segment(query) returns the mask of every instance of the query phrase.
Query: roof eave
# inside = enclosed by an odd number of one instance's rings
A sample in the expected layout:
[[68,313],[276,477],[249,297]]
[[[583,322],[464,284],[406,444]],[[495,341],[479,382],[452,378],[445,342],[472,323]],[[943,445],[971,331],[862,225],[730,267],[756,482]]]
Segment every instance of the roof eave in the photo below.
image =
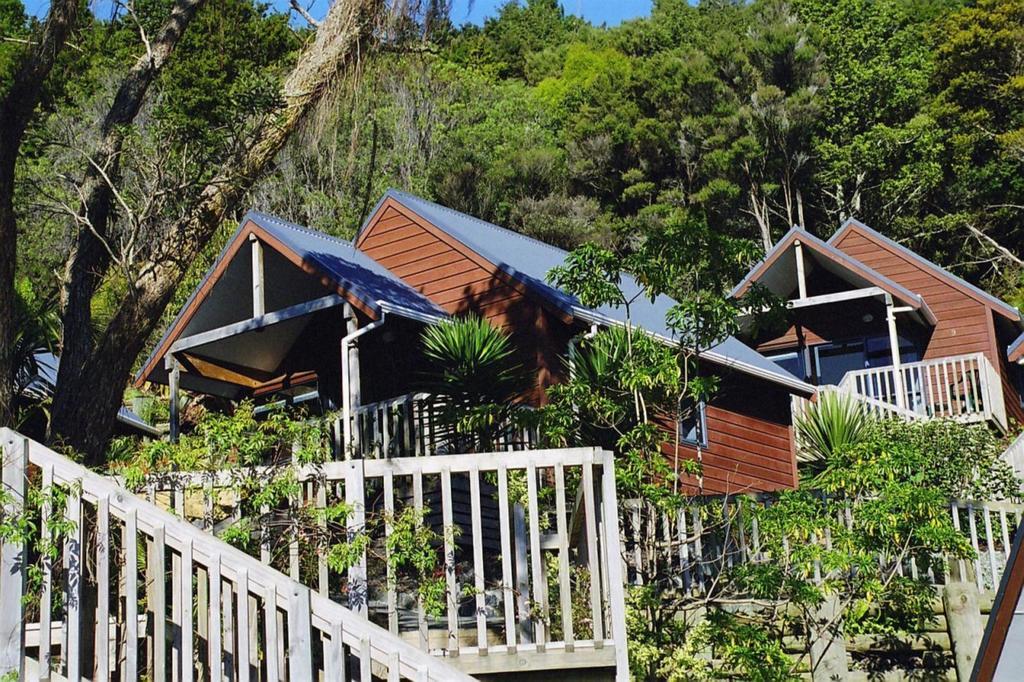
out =
[[[802,381],[794,377],[791,379],[721,354],[713,351],[708,350],[703,352],[704,357],[719,365],[734,368],[756,377],[785,386],[799,392],[811,395],[817,392],[817,387]],[[593,324],[626,327],[623,321],[608,317],[590,309],[579,307],[574,307],[574,314],[579,318]],[[678,342],[673,339],[638,326],[634,327],[651,337],[670,345],[674,345]]]

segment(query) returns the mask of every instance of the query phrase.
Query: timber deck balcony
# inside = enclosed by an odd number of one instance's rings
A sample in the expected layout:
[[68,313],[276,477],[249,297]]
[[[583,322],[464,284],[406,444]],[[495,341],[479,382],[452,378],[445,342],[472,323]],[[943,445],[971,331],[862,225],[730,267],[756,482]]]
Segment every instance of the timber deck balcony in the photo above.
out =
[[1007,427],[1007,417],[1000,377],[996,369],[982,352],[903,364],[898,368],[889,366],[852,371],[846,374],[838,386],[838,391],[862,397],[871,410],[910,419],[919,418],[951,419],[967,423],[982,423],[993,422],[1004,431]]

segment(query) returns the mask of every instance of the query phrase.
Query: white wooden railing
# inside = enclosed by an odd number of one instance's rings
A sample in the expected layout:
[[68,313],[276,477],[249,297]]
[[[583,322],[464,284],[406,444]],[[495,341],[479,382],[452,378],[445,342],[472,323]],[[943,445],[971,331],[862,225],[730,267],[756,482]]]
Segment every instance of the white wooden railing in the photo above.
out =
[[40,521],[26,544],[3,542],[0,586],[0,677],[13,669],[23,681],[30,669],[34,679],[50,679],[51,671],[70,680],[149,679],[155,681],[205,679],[300,681],[361,679],[468,680],[473,679],[439,658],[430,656],[345,608],[149,502],[139,499],[115,483],[10,430],[0,429],[7,519],[16,518],[24,505],[28,476],[39,477],[43,492],[59,489],[68,494],[64,517],[74,528],[60,539],[57,559],[42,558],[39,592],[25,599],[27,566],[38,561],[33,552],[41,538],[52,538],[58,511],[43,506]]
[[[453,441],[451,430],[444,422],[440,411],[429,395],[420,393],[406,395],[354,407],[352,413],[354,455],[360,457],[426,456],[464,452],[459,443]],[[495,450],[521,450],[533,447],[537,441],[536,433],[532,429],[510,427],[497,430],[491,447]]]
[[965,422],[980,422],[995,421],[1003,430],[1008,425],[1000,378],[996,369],[983,353],[964,355],[902,364],[898,372],[892,366],[857,370],[847,373],[839,385],[839,390],[905,410],[926,418],[947,418]]
[[[303,493],[290,504],[321,509],[343,499],[355,512],[346,520],[350,533],[370,535],[360,560],[342,575],[330,570],[321,552],[314,571],[299,564],[299,539],[287,528],[262,527],[260,560],[283,567],[295,580],[314,586],[321,594],[341,601],[422,649],[443,656],[468,674],[556,670],[600,667],[614,670],[618,679],[628,679],[622,561],[608,559],[621,556],[612,454],[594,447],[356,460],[292,467]],[[394,518],[397,509],[411,507],[436,530],[442,544],[446,614],[430,617],[418,596],[395,587],[386,540],[391,525],[368,524],[368,517]],[[241,478],[271,477],[276,470],[268,468],[159,475],[150,480],[147,494],[209,529],[235,517],[239,499],[232,491]],[[573,609],[573,598],[587,606]]]
[[[742,563],[780,560],[769,555],[763,545],[755,508],[770,506],[776,498],[770,494],[717,499],[680,508],[673,514],[656,511],[647,503],[636,500],[624,501],[623,544],[626,577],[633,585],[654,579],[665,581],[670,576],[682,591],[703,596],[714,592],[715,582],[724,571]],[[953,526],[968,540],[976,555],[972,561],[956,560],[960,565],[960,576],[972,576],[980,590],[995,590],[1007,565],[1015,534],[1024,519],[1024,503],[999,502],[950,501],[949,508]],[[897,574],[924,578],[938,586],[949,580],[949,559],[937,562],[946,568],[919,573],[916,561],[910,557],[894,564],[891,557],[879,557],[880,562],[889,562]],[[823,534],[805,540],[830,546],[830,536]],[[848,512],[841,520],[852,530],[854,519]]]

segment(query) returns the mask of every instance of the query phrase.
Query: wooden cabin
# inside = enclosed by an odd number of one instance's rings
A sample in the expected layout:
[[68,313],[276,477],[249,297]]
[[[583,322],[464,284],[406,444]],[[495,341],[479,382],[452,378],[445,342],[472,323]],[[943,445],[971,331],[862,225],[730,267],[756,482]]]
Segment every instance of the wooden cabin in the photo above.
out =
[[[390,190],[381,198],[351,243],[254,211],[246,215],[220,257],[164,335],[136,379],[226,398],[307,402],[342,411],[343,448],[361,455],[436,454],[443,446],[430,438],[429,409],[414,392],[417,371],[425,361],[419,349],[419,330],[454,316],[476,314],[509,332],[523,362],[536,376],[531,403],[544,404],[547,387],[565,378],[565,358],[572,339],[596,328],[627,323],[625,310],[615,307],[591,309],[545,281],[549,271],[567,257],[565,251],[401,191]],[[708,366],[723,377],[723,391],[681,428],[681,456],[695,458],[700,445],[704,467],[702,487],[693,479],[684,483],[707,494],[792,488],[797,480],[791,412],[792,396],[811,396],[815,388],[732,337],[705,353]],[[674,302],[663,295],[652,302],[641,296],[631,307],[631,323],[669,343],[673,341],[664,316]],[[508,435],[508,448],[529,446],[529,436]],[[628,295],[640,291],[636,281],[626,275],[621,282]]]
[[1020,311],[859,222],[851,218],[826,242],[799,228],[793,228],[739,284],[732,294],[740,298],[757,284],[785,300],[789,312],[786,321],[780,328],[763,330],[747,326],[741,336],[749,345],[810,384],[835,386],[874,405],[909,418],[946,417],[968,422],[986,422],[1005,432],[1012,422],[1023,421],[1021,373],[1011,359],[1022,354],[1024,341],[1012,346],[1024,328]]

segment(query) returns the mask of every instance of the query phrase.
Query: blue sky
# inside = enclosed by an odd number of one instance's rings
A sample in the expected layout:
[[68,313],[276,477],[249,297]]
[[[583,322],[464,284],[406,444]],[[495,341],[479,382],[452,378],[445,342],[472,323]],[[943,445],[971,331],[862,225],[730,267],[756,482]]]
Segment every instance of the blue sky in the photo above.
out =
[[[603,24],[616,25],[625,20],[648,15],[651,8],[651,0],[561,0],[561,3],[568,13],[582,16],[595,24]],[[458,25],[467,22],[481,24],[485,18],[496,15],[498,10],[507,0],[475,0],[470,11],[468,0],[453,0],[452,20]]]
[[[651,0],[561,0],[567,12],[582,16],[597,25],[604,23],[615,26],[625,20],[649,14],[651,7]],[[457,24],[469,23],[482,24],[485,19],[496,15],[499,8],[508,0],[453,0],[452,20]],[[300,0],[304,6],[309,6],[312,16],[321,17],[325,12],[330,0]],[[24,0],[28,12],[37,15],[45,14],[49,6],[49,0]],[[109,0],[93,0],[89,3],[95,11],[101,11],[103,6],[109,7]],[[282,9],[287,9],[289,5],[288,0],[269,0],[276,6]]]

